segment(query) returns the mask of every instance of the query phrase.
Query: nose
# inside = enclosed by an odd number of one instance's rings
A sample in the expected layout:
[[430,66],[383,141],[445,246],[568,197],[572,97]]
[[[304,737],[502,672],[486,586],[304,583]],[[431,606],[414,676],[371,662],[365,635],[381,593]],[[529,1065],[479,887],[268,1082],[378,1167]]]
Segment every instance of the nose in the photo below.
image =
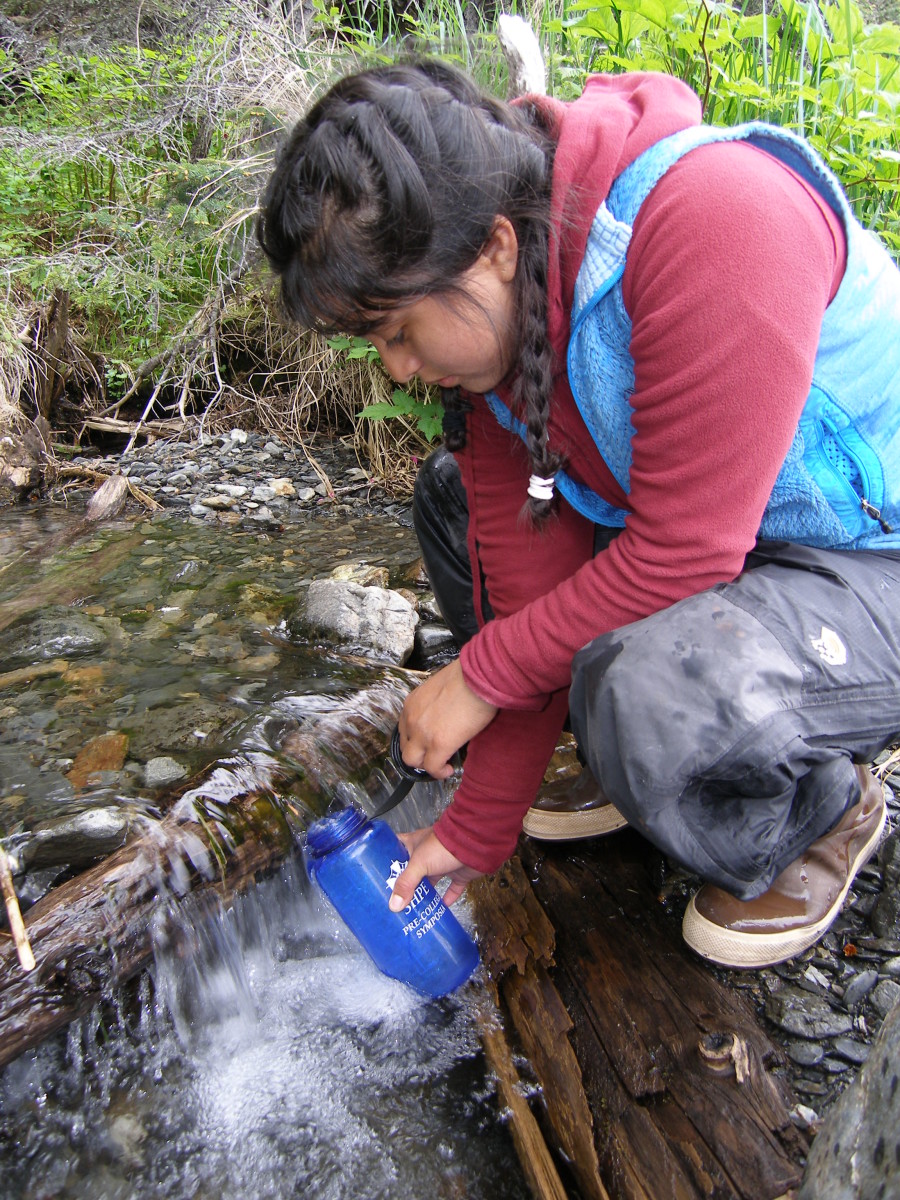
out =
[[405,346],[389,347],[381,340],[372,338],[384,366],[393,380],[400,384],[404,384],[421,372],[422,366],[421,359]]

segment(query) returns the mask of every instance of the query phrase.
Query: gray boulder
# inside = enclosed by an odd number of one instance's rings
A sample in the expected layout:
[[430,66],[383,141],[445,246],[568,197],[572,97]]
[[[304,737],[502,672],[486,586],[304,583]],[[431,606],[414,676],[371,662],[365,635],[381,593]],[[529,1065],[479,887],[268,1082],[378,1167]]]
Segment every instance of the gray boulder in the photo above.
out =
[[842,1094],[828,1114],[812,1146],[798,1200],[874,1200],[900,1197],[900,1006],[895,1006],[887,1017],[856,1081]]
[[379,587],[364,587],[352,582],[329,579],[315,581],[310,584],[304,604],[292,618],[290,624],[291,631],[315,637],[323,635],[336,638],[350,648],[401,665],[406,662],[412,652],[418,617],[413,606],[397,592]]

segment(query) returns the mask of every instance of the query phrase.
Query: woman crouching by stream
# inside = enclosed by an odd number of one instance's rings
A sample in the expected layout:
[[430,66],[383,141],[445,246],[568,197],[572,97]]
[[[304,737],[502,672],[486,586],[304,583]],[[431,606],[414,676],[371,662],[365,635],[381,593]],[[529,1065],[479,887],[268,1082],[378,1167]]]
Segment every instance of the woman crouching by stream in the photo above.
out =
[[[661,73],[592,77],[572,104],[540,96],[503,104],[439,60],[362,70],[339,81],[291,132],[263,198],[258,233],[292,317],[306,327],[368,337],[398,383],[416,377],[443,390],[446,444],[421,469],[414,502],[416,528],[435,595],[462,648],[458,659],[424,681],[408,698],[399,723],[404,761],[446,779],[454,753],[467,745],[463,780],[435,826],[405,835],[411,861],[395,883],[391,908],[403,908],[421,879],[449,876],[448,903],[513,853],[520,831],[553,840],[605,835],[628,824],[705,882],[686,908],[683,936],[701,956],[734,967],[763,967],[800,953],[834,921],[855,874],[874,852],[886,821],[883,789],[866,765],[900,733],[900,272],[876,238],[855,221],[839,183],[810,146],[786,130],[757,124],[724,129],[702,125],[699,99],[682,83]],[[563,800],[538,793],[567,715],[587,766]]]

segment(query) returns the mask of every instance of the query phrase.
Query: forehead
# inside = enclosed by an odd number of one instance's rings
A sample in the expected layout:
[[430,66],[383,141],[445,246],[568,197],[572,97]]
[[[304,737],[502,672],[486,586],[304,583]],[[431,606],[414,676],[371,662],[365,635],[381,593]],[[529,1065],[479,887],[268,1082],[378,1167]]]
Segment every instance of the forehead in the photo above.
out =
[[367,332],[382,335],[413,319],[426,316],[439,300],[434,294],[410,298],[385,308],[374,307],[363,314],[366,322]]

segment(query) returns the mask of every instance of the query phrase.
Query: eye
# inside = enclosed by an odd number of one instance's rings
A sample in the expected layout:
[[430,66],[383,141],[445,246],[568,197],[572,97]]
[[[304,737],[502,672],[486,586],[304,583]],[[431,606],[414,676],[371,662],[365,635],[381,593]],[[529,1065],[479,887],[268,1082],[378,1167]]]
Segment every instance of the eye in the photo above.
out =
[[392,337],[387,340],[385,344],[389,349],[403,345],[405,338],[403,326]]

